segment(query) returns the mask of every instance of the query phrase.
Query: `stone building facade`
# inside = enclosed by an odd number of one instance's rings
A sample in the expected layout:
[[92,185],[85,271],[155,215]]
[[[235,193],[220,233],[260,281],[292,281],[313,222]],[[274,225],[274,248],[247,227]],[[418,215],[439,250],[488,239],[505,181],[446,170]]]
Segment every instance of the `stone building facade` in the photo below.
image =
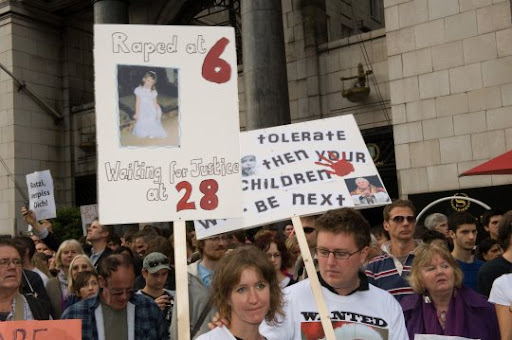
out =
[[510,0],[388,0],[384,1],[385,9],[388,70],[398,177],[401,195],[512,184],[512,177],[503,175],[487,176],[457,177],[463,172],[512,148],[512,28]]
[[[509,0],[281,0],[291,122],[295,122],[353,113],[367,141],[380,147],[383,155],[376,161],[387,188],[398,196],[446,190],[492,186],[512,183],[510,176],[456,177],[463,171],[512,147],[512,25]],[[95,145],[93,62],[92,54],[94,13],[91,2],[74,0],[0,0],[0,62],[64,118],[57,120],[18,88],[11,77],[0,69],[0,154],[24,191],[26,173],[50,168],[54,179],[57,205],[77,205],[94,203],[96,162]],[[209,1],[157,0],[148,5],[137,1],[125,1],[128,11],[127,22],[135,24],[169,24],[198,23],[197,9],[187,5]],[[2,166],[0,172],[0,233],[12,233],[26,228],[18,214],[24,200]],[[341,92],[354,84],[340,79],[356,75],[359,62],[374,73],[367,79],[372,91],[363,102],[353,103],[342,97]],[[247,113],[243,74],[243,65],[239,65],[240,130],[247,128]]]

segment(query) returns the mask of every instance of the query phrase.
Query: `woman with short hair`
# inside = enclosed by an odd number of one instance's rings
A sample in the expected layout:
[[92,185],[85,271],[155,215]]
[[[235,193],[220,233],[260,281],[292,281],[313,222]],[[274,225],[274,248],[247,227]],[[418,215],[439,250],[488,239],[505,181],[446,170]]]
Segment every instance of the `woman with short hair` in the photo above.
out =
[[229,326],[218,327],[200,336],[196,340],[217,340],[232,339],[257,340],[264,339],[259,332],[259,325],[264,320],[270,323],[276,323],[278,315],[282,315],[282,308],[283,300],[282,295],[273,266],[262,251],[253,246],[242,246],[224,255],[215,271],[212,284],[212,300],[217,309],[220,318],[225,318],[228,322]]
[[415,334],[431,334],[457,336],[487,340],[495,340],[500,338],[496,314],[492,305],[485,298],[468,287],[462,286],[463,274],[454,259],[446,248],[432,243],[420,245],[416,250],[409,280],[412,288],[416,293],[403,298],[400,302],[403,310],[407,329],[410,339],[414,339]]
[[60,319],[62,312],[68,307],[68,298],[71,296],[68,288],[68,280],[69,268],[76,255],[84,253],[82,248],[79,242],[73,239],[71,239],[63,242],[58,248],[55,260],[56,267],[59,271],[56,277],[50,278],[46,285],[46,289],[52,305],[53,315],[54,319]]

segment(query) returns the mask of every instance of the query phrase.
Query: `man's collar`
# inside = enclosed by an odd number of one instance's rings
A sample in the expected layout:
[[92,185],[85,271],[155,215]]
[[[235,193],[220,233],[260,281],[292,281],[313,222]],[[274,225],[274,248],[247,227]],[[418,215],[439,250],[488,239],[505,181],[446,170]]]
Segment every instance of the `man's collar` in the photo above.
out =
[[[352,295],[358,291],[368,291],[369,289],[369,284],[368,277],[361,271],[360,270],[358,274],[360,282],[358,287],[348,294],[346,296]],[[320,274],[320,272],[318,272],[318,277],[321,285],[329,290],[335,294],[339,295],[337,291],[324,280]]]

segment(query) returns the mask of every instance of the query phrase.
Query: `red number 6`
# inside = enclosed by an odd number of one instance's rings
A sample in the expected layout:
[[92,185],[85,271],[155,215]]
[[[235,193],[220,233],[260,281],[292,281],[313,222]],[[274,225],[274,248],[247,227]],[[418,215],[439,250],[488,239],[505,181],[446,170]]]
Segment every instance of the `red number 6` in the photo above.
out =
[[229,42],[227,38],[223,37],[217,41],[207,54],[204,60],[202,68],[202,74],[203,78],[211,82],[214,82],[220,84],[224,83],[230,80],[231,74],[231,65],[224,60],[220,58],[220,56]]

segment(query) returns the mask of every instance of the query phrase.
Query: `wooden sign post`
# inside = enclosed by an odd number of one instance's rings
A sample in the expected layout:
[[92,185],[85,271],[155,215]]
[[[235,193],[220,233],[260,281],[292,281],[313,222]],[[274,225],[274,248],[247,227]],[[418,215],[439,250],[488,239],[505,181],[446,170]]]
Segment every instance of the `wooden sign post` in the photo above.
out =
[[187,269],[186,228],[186,222],[182,220],[174,221],[174,241],[175,263],[175,272],[176,278],[176,290],[175,299],[177,315],[178,327],[177,326],[179,338],[187,340],[190,339],[190,329],[189,306],[188,275]]
[[311,255],[300,218],[300,216],[294,216],[292,219],[293,225],[307,273],[311,283],[311,287],[313,295],[321,320],[322,328],[323,328],[326,340],[336,340],[336,339],[330,317],[330,313],[328,309],[322,292],[320,283],[317,274],[313,259]]

